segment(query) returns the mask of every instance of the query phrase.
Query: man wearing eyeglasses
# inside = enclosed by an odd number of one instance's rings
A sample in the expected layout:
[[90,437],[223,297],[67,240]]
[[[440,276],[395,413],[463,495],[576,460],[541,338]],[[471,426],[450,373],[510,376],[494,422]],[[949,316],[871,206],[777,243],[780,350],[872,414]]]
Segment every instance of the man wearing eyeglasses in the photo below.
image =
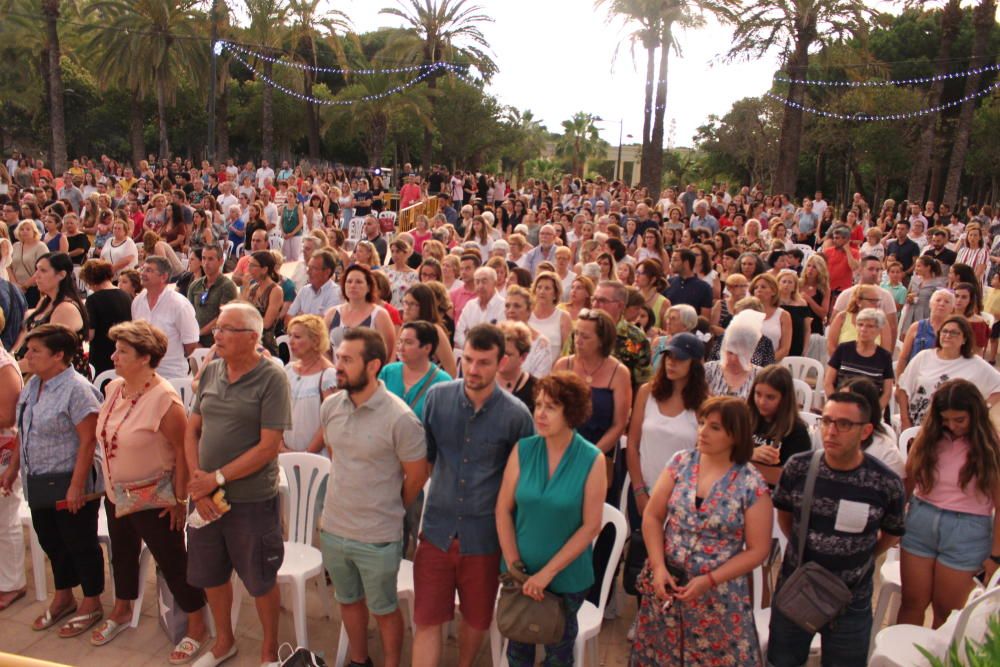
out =
[[201,259],[204,276],[193,282],[187,291],[187,297],[194,309],[199,329],[199,344],[203,347],[211,347],[214,342],[212,329],[216,324],[222,306],[238,297],[238,288],[231,279],[223,275],[221,271],[223,264],[221,249],[216,245],[204,246],[201,252]]
[[[896,543],[904,532],[905,491],[899,477],[878,460],[863,451],[862,446],[871,439],[873,431],[869,404],[863,396],[847,392],[836,392],[829,397],[824,407],[820,426],[823,444],[813,496],[803,560],[818,564],[839,577],[852,592],[852,599],[843,612],[820,630],[824,665],[866,665],[872,623],[872,577],[875,559]],[[804,488],[813,453],[805,452],[792,457],[786,464],[773,495],[779,524],[788,541],[777,591],[798,566],[798,531],[802,513]],[[772,607],[767,663],[776,667],[797,667],[807,662],[813,635]]]
[[616,324],[616,342],[612,355],[628,367],[631,373],[633,389],[650,379],[652,372],[649,341],[640,329],[626,320],[624,314],[627,298],[627,290],[620,281],[602,281],[598,286],[592,298],[593,308],[604,310]]

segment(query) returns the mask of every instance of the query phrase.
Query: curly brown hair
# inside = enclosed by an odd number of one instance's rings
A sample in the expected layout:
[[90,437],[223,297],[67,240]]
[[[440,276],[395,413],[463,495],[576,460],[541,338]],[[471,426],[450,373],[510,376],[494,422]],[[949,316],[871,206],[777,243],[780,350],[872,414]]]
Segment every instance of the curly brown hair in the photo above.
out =
[[538,381],[535,387],[535,401],[536,405],[541,402],[541,397],[544,393],[555,403],[562,407],[564,418],[570,428],[576,428],[587,421],[590,417],[592,408],[590,393],[590,388],[584,380],[576,374],[569,371],[556,371]]

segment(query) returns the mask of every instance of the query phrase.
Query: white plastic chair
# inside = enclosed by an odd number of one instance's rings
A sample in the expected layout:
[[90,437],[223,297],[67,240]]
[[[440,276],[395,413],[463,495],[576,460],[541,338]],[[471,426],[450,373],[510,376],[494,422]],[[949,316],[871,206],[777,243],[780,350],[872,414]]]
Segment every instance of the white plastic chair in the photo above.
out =
[[168,382],[172,385],[180,396],[182,404],[187,414],[191,413],[195,397],[195,393],[193,389],[193,378],[189,377],[183,378],[168,378]]
[[920,431],[920,427],[915,426],[905,430],[900,434],[898,442],[899,448],[905,462],[908,456],[908,451],[913,441]]
[[[316,454],[294,452],[279,454],[279,463],[288,477],[290,517],[288,528],[288,540],[284,544],[284,559],[277,575],[278,584],[291,584],[293,617],[297,645],[303,647],[308,647],[305,587],[306,581],[314,577],[322,577],[324,572],[321,551],[313,545],[313,534],[316,521],[317,498],[324,482],[329,479],[331,463],[328,458]],[[329,596],[326,591],[320,591],[327,609],[327,615],[331,616],[329,605]]]
[[920,626],[903,624],[888,627],[877,633],[871,652],[869,667],[908,667],[930,664],[916,647],[920,646],[942,660],[952,645],[957,645],[959,656],[964,655],[964,644],[967,640],[982,641],[988,618],[1000,609],[1000,588],[994,587],[979,595],[974,595],[961,611],[953,615],[937,630]]
[[[624,546],[628,531],[626,518],[619,510],[606,503],[603,507],[602,525],[601,530],[610,523],[615,527],[615,537],[607,567],[601,584],[600,595],[600,605],[596,606],[586,600],[577,613],[578,631],[574,647],[574,667],[584,667],[589,663],[593,667],[597,667],[600,663],[598,653],[598,637],[604,617],[604,608]],[[498,632],[495,616],[490,630],[491,650],[494,666],[507,665],[506,654],[506,641]]]
[[[812,387],[818,390],[822,388],[825,371],[824,365],[815,359],[809,357],[797,356],[787,356],[778,363],[787,368],[791,373],[794,378],[804,381]],[[812,376],[812,382],[809,381]]]
[[288,354],[289,364],[293,359],[290,347],[290,335],[284,334],[275,338],[276,346],[280,354],[282,346],[283,345],[287,348]]
[[194,377],[196,375],[210,353],[212,348],[196,348],[188,358],[191,368],[191,376]]
[[793,378],[793,383],[796,400],[800,412],[811,412],[813,405],[813,389],[804,381],[799,379]]
[[223,255],[224,255],[223,259],[224,263],[232,254],[235,246],[233,241],[228,239],[224,242]]
[[800,411],[799,416],[807,425],[813,450],[818,449],[822,447],[822,438],[819,427],[820,423],[821,415],[805,411]]
[[92,382],[93,386],[99,390],[103,395],[104,393],[105,385],[111,381],[119,377],[114,369],[111,369],[104,371],[97,375]]

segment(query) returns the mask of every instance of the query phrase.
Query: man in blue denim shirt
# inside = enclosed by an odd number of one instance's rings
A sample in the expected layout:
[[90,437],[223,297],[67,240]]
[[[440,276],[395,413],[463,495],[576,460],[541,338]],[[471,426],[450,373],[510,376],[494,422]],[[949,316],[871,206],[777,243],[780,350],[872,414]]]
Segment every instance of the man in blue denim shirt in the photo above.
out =
[[414,560],[415,591],[413,664],[417,667],[436,667],[440,660],[442,644],[441,625],[453,619],[455,591],[459,592],[462,620],[459,635],[459,667],[470,667],[491,623],[498,585],[500,550],[496,529],[495,508],[501,480],[510,453],[518,440],[533,433],[533,419],[522,402],[496,385],[495,377],[506,350],[504,334],[493,324],[480,324],[469,331],[462,355],[463,379],[437,385],[427,392],[424,414],[428,461],[433,467],[429,492],[425,507],[422,532]]

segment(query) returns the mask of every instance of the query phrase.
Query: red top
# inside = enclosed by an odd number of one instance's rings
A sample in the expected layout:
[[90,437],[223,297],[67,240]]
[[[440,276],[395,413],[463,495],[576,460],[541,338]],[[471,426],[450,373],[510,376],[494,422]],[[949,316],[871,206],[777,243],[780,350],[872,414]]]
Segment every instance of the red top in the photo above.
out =
[[832,291],[843,291],[851,287],[853,283],[853,272],[849,265],[846,252],[850,252],[852,257],[857,260],[859,257],[859,250],[851,246],[845,246],[841,251],[833,246],[823,250],[823,255],[827,263],[830,280],[830,287]]

